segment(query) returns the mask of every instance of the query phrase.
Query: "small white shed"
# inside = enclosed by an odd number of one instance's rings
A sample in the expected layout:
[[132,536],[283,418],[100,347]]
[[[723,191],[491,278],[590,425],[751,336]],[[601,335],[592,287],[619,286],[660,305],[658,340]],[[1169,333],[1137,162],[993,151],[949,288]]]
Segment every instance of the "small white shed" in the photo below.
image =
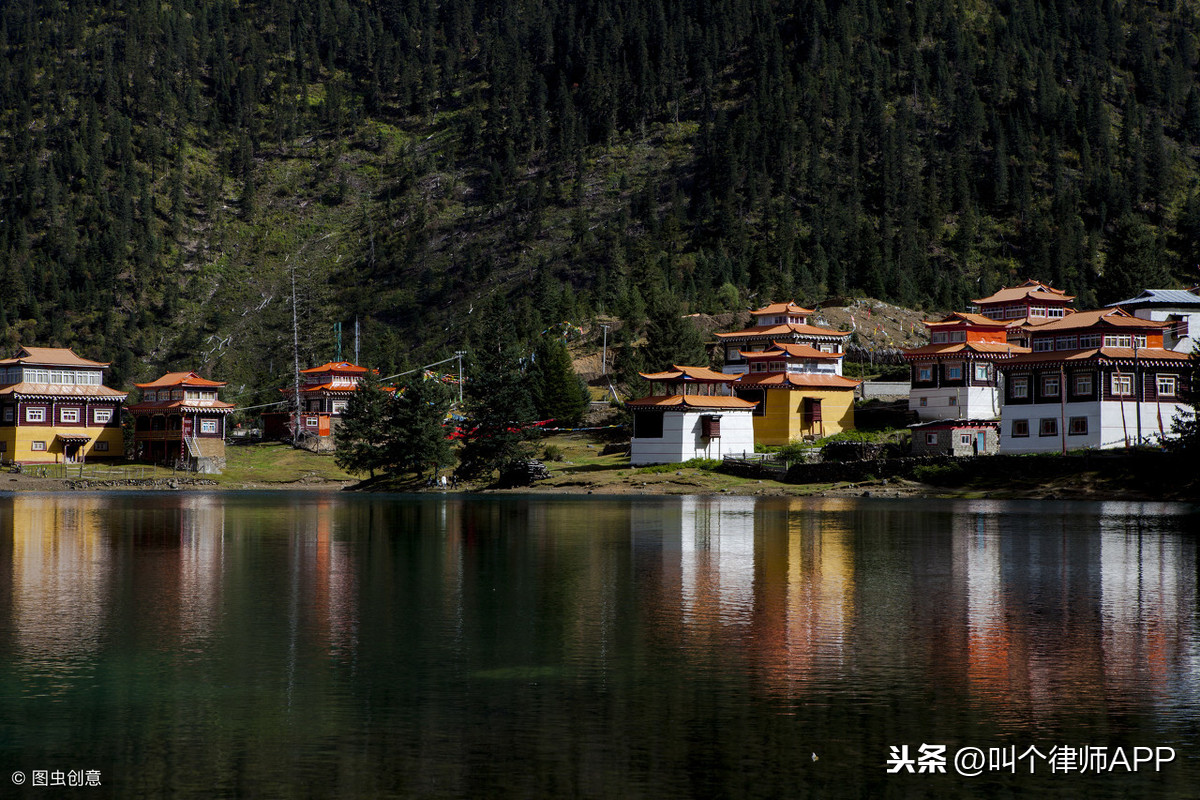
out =
[[736,397],[701,395],[648,396],[626,404],[633,413],[633,435],[631,441],[631,466],[683,462],[695,458],[720,459],[723,455],[754,451],[753,414],[756,404]]

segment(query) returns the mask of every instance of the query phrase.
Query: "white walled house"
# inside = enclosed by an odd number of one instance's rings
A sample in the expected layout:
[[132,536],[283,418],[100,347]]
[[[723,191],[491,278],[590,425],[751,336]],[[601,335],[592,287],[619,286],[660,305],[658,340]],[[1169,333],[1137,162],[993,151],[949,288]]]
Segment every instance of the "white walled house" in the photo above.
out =
[[1000,450],[1005,453],[1059,452],[1085,448],[1106,449],[1153,444],[1170,435],[1174,416],[1188,407],[1182,400],[1188,389],[1189,356],[1163,347],[1163,332],[1168,323],[1136,318],[1119,309],[1082,312],[1032,328],[1032,352],[997,364],[1005,377],[1001,422]]
[[628,402],[627,406],[633,413],[633,435],[631,439],[630,462],[633,466],[682,462],[695,458],[720,459],[727,455],[754,452],[753,410],[756,404],[735,397],[692,395],[666,395],[648,397]]
[[1200,297],[1195,290],[1170,290],[1148,289],[1136,297],[1110,304],[1110,308],[1119,307],[1139,318],[1169,323],[1163,334],[1163,345],[1165,349],[1187,354],[1191,352],[1195,344],[1200,341]]
[[996,363],[1030,351],[1007,342],[1007,322],[974,314],[954,312],[940,321],[924,323],[930,332],[930,345],[903,351],[904,358],[912,365],[908,407],[923,421],[958,419],[994,419],[1000,416],[1000,375],[996,368]]

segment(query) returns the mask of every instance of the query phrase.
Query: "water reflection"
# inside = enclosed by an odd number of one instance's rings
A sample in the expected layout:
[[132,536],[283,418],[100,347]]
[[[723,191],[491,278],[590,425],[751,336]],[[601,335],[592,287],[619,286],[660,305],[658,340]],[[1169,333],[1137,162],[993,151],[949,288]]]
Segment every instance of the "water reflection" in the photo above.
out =
[[[676,796],[804,795],[815,749],[838,771],[812,787],[840,786],[849,767],[875,771],[890,744],[944,735],[984,746],[1011,735],[1104,733],[1100,744],[1150,730],[1194,746],[1200,681],[1195,510],[1177,505],[858,501],[743,498],[390,498],[325,495],[178,495],[0,495],[0,584],[0,688],[0,741],[32,764],[52,753],[85,753],[114,764],[149,752],[183,771],[122,795],[234,796],[272,785],[280,796],[561,796],[565,794]],[[868,797],[881,787],[851,780],[843,794]]]

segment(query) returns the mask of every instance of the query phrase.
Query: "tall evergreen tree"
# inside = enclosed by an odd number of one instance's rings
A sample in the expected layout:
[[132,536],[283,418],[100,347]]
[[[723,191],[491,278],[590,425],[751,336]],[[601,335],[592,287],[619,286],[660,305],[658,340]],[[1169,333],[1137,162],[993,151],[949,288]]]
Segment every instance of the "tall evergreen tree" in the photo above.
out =
[[451,404],[451,395],[447,388],[437,380],[426,380],[419,374],[412,374],[396,386],[396,395],[388,405],[384,422],[385,434],[381,443],[382,457],[389,472],[408,473],[422,473],[427,470],[433,472],[452,463],[453,455],[444,425],[444,421]]
[[553,419],[558,427],[574,427],[580,423],[588,408],[589,394],[586,385],[575,371],[566,345],[561,339],[542,336],[535,350],[535,357],[529,375],[538,417],[542,419]]
[[377,376],[369,370],[351,396],[342,414],[341,421],[334,432],[335,448],[334,462],[348,472],[359,474],[366,472],[374,479],[377,470],[384,470],[388,465],[388,457],[383,444],[387,437],[389,408],[393,400],[392,394],[380,386]]
[[535,419],[535,409],[529,380],[521,366],[522,352],[514,345],[474,351],[467,368],[468,379],[464,391],[464,443],[460,453],[460,472],[464,477],[490,479],[493,473],[517,461],[531,457],[533,453],[532,441],[538,434],[530,425]]

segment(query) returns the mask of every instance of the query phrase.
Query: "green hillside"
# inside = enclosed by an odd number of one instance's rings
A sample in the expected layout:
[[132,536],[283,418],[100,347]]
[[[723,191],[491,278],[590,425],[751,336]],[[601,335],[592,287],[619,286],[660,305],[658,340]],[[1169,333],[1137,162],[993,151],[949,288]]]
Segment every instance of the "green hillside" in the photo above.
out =
[[1079,294],[1081,306],[1118,299],[1147,286],[1189,285],[1199,280],[1200,24],[1195,3],[821,0],[442,0],[175,0],[15,0],[0,7],[0,342],[71,346],[85,356],[114,361],[113,385],[187,367],[230,381],[241,404],[267,399],[293,366],[293,309],[305,365],[336,356],[334,324],[343,323],[343,357],[353,357],[353,324],[359,320],[361,360],[388,371],[433,360],[504,334],[528,340],[553,323],[613,315],[629,323],[610,345],[619,351],[652,310],[723,312],[783,297],[816,304],[831,295],[866,294],[906,306],[956,308],[1007,283],[1033,276]]

